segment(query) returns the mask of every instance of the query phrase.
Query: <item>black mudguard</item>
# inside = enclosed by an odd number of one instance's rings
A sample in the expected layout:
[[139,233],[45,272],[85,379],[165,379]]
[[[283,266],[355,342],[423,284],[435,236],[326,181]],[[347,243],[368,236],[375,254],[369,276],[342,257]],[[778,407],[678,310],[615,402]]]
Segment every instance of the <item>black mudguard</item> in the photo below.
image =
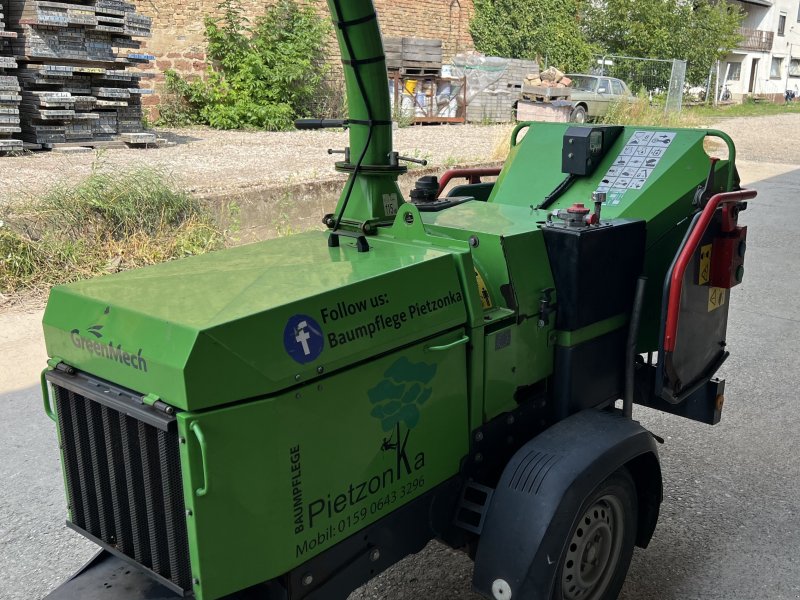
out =
[[619,414],[591,409],[578,413],[559,422],[523,446],[509,461],[494,492],[479,542],[475,562],[473,586],[480,593],[492,599],[492,583],[499,579],[509,583],[513,599],[550,600],[561,555],[582,503],[597,486],[622,466],[628,467],[637,485],[639,516],[636,544],[646,548],[654,531],[663,494],[660,465],[653,435],[636,423]]

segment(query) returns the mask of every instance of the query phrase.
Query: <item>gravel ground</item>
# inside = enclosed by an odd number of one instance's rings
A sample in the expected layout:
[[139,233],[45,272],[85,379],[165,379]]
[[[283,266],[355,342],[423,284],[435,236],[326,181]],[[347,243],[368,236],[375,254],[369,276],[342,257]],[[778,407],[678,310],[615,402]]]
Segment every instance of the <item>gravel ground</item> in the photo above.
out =
[[[175,146],[156,149],[122,149],[73,154],[55,152],[30,154],[0,159],[0,199],[13,198],[20,193],[39,192],[60,181],[76,181],[90,174],[97,160],[110,167],[128,167],[139,165],[159,168],[172,175],[180,185],[201,196],[229,191],[233,194],[257,187],[283,182],[296,182],[331,178],[334,174],[333,163],[342,157],[328,155],[327,149],[342,149],[347,145],[348,133],[341,131],[248,132],[199,129],[159,130],[160,135],[175,142]],[[490,157],[496,144],[508,137],[509,126],[462,125],[406,128],[395,131],[395,147],[402,155],[426,159],[433,164],[448,166],[458,163],[480,162]]]
[[[40,192],[59,182],[74,182],[88,175],[98,161],[110,167],[127,167],[142,165],[159,168],[172,175],[179,185],[201,196],[242,193],[273,184],[327,179],[334,175],[333,162],[341,158],[327,155],[327,148],[341,149],[347,144],[347,133],[342,131],[264,132],[234,132],[198,128],[159,131],[160,135],[175,142],[176,146],[157,149],[123,149],[75,154],[37,153],[0,159],[0,200],[16,198],[20,195]],[[395,147],[402,155],[428,159],[433,165],[448,166],[489,160],[497,146],[508,138],[510,126],[459,125],[404,128],[395,132]],[[800,140],[800,117],[795,114],[762,117],[729,119],[711,126],[728,132],[737,144],[741,158],[778,163],[800,164],[800,143],[781,143],[785,140]]]

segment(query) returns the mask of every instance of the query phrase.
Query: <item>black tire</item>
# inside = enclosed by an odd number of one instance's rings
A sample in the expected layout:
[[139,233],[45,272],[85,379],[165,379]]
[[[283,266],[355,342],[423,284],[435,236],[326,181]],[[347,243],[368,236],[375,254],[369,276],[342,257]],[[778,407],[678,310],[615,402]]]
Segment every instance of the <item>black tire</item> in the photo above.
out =
[[579,105],[574,108],[572,112],[570,117],[570,121],[576,123],[587,123],[587,113],[584,107]]
[[633,553],[636,536],[638,505],[635,484],[628,470],[623,467],[610,476],[589,495],[582,505],[561,557],[554,588],[553,600],[616,600],[626,577]]

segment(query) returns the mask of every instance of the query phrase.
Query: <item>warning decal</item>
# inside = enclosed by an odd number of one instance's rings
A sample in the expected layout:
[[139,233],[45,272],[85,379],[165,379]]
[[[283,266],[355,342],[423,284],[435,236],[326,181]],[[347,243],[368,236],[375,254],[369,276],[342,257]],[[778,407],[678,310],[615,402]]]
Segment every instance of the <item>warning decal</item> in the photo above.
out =
[[700,257],[700,264],[698,282],[700,286],[708,284],[710,280],[710,274],[712,250],[713,246],[712,244],[701,246]]
[[619,205],[625,193],[629,190],[639,190],[643,188],[676,136],[676,132],[660,132],[636,131],[630,139],[597,188],[597,192],[606,192],[608,196],[606,206],[612,206]]
[[727,296],[726,289],[722,288],[710,287],[709,289],[709,293],[708,312],[712,312],[717,309],[725,305]]

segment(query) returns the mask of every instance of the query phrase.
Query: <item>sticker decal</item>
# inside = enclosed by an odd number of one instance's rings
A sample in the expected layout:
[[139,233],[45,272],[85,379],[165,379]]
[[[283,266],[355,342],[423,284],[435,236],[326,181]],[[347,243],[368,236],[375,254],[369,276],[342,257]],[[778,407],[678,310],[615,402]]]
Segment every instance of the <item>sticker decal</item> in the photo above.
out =
[[665,132],[635,131],[606,174],[597,190],[608,193],[607,206],[619,205],[623,197],[628,190],[640,190],[645,187],[664,154],[675,139],[676,132]]
[[709,244],[701,247],[700,258],[700,265],[698,281],[698,285],[702,286],[708,284],[710,280],[710,273],[713,244]]
[[314,319],[307,315],[295,315],[289,319],[284,331],[284,346],[288,354],[297,362],[301,364],[307,364],[317,359],[324,349],[324,337],[322,329]]
[[725,305],[727,296],[726,289],[722,288],[710,287],[709,289],[709,293],[708,312],[712,312],[717,309]]
[[485,311],[493,308],[491,297],[489,293],[488,288],[482,276],[479,271],[475,268],[475,273],[477,281],[478,289],[482,307]]

